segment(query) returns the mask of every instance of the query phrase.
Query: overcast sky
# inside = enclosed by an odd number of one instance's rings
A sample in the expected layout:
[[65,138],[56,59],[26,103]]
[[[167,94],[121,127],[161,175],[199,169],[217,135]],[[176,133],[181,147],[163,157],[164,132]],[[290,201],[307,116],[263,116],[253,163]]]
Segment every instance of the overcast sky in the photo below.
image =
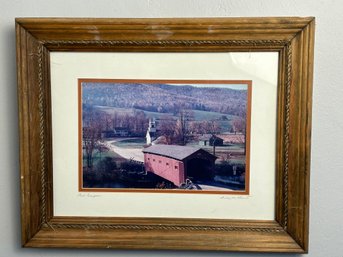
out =
[[[211,88],[224,88],[238,90],[247,90],[247,84],[205,84],[189,83],[185,82],[181,83],[171,83],[160,81],[156,81],[157,84],[163,84],[175,86],[188,86],[199,87],[206,88],[204,87]],[[100,84],[107,85],[111,85],[115,86],[115,84],[126,84],[130,83],[139,84],[150,84],[152,85],[156,83],[142,82],[137,81],[133,82],[128,82],[130,81],[126,82],[83,82],[82,85],[85,86],[89,85],[91,86],[95,84],[98,85],[102,85]]]
[[197,87],[207,87],[212,88],[210,87],[221,88],[226,88],[238,90],[246,90],[247,88],[247,84],[188,84],[184,83],[178,84],[171,83],[167,83],[165,84],[177,86],[182,86],[187,85]]

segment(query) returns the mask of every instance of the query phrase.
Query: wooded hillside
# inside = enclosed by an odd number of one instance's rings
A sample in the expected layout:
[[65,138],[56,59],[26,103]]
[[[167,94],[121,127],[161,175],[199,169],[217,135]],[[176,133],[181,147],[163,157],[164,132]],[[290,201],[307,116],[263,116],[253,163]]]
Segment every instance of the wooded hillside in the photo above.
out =
[[164,113],[178,113],[180,109],[186,109],[208,111],[216,112],[244,117],[246,112],[247,94],[247,90],[238,90],[223,88],[207,87],[196,87],[188,85],[179,86],[164,84],[125,83],[88,83],[84,82],[82,85],[82,98],[83,104],[90,105],[95,105],[116,107],[125,108],[134,108],[149,111]]

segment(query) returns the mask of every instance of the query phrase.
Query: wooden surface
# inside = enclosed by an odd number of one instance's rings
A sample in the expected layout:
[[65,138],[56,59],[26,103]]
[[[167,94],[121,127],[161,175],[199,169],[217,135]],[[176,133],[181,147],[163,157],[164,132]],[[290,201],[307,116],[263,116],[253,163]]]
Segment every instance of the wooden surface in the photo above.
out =
[[[128,249],[169,249],[286,252],[306,252],[308,248],[309,194],[310,148],[314,30],[314,18],[262,18],[154,19],[60,19],[20,18],[16,19],[18,84],[20,138],[22,234],[22,246],[29,247],[123,248]],[[197,52],[262,51],[279,51],[278,116],[277,127],[275,221],[249,221],[227,220],[136,218],[53,217],[51,118],[50,89],[50,62],[49,55],[50,51],[86,51]]]

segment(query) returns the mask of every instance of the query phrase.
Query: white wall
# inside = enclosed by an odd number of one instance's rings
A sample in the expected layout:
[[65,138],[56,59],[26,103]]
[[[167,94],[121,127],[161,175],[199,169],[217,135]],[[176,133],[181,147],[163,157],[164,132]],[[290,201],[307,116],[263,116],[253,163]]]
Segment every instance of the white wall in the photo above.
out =
[[[43,249],[21,249],[20,244],[20,215],[18,147],[18,133],[16,87],[15,44],[14,17],[21,17],[189,17],[240,16],[315,16],[317,20],[315,56],[315,69],[313,107],[312,156],[311,185],[310,248],[308,257],[343,257],[343,233],[342,229],[343,207],[343,181],[342,177],[343,161],[341,154],[341,147],[343,143],[343,84],[343,58],[340,52],[343,40],[343,17],[341,13],[343,6],[343,1],[339,0],[290,0],[286,1],[260,0],[242,0],[238,1],[222,0],[116,0],[93,1],[89,0],[37,0],[33,1],[15,0],[0,0],[0,165],[0,197],[1,201],[0,222],[0,256],[8,257],[21,256],[123,256],[265,256],[265,254],[193,252],[174,252],[162,251],[158,252],[138,251]],[[295,256],[271,254],[266,256]]]

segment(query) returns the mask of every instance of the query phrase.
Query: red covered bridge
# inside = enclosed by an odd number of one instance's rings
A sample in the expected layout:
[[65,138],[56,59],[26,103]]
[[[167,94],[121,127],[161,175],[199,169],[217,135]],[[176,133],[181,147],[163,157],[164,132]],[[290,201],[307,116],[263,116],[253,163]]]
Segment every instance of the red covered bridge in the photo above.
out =
[[202,149],[188,146],[168,145],[153,145],[143,150],[144,156],[144,163],[146,171],[151,172],[173,183],[178,186],[188,178],[196,180],[208,179],[212,177],[214,163],[217,157]]

